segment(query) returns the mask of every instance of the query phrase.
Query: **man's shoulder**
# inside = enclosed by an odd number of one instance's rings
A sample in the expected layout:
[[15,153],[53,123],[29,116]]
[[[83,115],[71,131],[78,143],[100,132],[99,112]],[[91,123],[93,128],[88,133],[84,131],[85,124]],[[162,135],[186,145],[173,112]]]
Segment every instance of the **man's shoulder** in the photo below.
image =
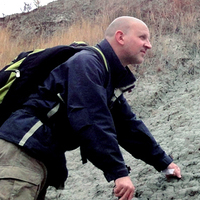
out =
[[71,67],[74,66],[86,68],[91,68],[91,70],[100,69],[103,71],[108,71],[108,68],[106,59],[103,56],[105,55],[102,55],[94,50],[86,49],[85,49],[78,52],[70,58],[67,62],[67,64],[71,65]]

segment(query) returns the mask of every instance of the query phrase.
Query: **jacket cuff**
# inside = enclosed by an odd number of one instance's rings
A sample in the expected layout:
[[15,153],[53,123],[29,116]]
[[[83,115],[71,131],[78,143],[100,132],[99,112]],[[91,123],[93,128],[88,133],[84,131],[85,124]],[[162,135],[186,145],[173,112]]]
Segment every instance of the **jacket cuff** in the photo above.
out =
[[109,182],[113,180],[115,180],[122,177],[128,176],[129,173],[127,167],[125,167],[125,168],[113,171],[114,172],[104,172],[104,175],[107,181]]
[[161,171],[165,170],[169,165],[170,164],[173,162],[173,158],[169,155],[167,155],[165,154],[164,156],[156,166],[154,166],[156,170],[160,172]]

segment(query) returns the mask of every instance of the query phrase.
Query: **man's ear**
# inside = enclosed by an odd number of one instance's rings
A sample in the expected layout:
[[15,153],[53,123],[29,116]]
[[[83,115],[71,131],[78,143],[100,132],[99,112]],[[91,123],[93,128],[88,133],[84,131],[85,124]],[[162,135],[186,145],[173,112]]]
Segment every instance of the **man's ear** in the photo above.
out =
[[116,41],[121,45],[124,45],[124,34],[121,30],[117,30],[119,31],[116,31],[115,36]]

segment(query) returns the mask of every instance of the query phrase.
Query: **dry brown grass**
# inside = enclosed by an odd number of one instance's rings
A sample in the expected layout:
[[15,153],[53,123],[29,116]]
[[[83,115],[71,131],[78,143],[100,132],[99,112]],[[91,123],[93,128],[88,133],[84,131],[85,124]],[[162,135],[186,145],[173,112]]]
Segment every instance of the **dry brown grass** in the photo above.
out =
[[76,22],[66,30],[64,28],[64,30],[60,32],[56,32],[53,36],[49,37],[32,37],[32,39],[27,41],[22,38],[11,39],[10,34],[8,30],[4,29],[0,31],[0,61],[1,65],[0,68],[1,68],[8,63],[14,58],[21,52],[30,50],[38,48],[46,48],[58,45],[69,44],[75,41],[84,41],[92,45],[96,44],[98,42],[102,39],[104,35],[104,31],[107,25],[104,20],[103,24],[100,22],[94,22],[82,19],[77,22]]
[[109,4],[102,5],[104,9],[103,12],[106,14],[98,16],[94,19],[82,18],[67,29],[56,33],[52,36],[46,38],[42,36],[38,38],[33,36],[31,41],[24,41],[23,38],[19,39],[11,40],[9,36],[9,32],[6,30],[1,30],[0,35],[0,62],[2,67],[15,57],[19,52],[39,48],[44,48],[62,44],[69,44],[74,41],[79,40],[85,41],[92,45],[100,41],[104,35],[104,31],[109,23],[116,17],[123,15],[130,15],[142,19],[149,27],[151,34],[151,41],[153,48],[149,53],[144,64],[140,68],[140,73],[143,73],[150,68],[155,71],[162,71],[166,69],[166,62],[170,62],[170,60],[176,59],[176,54],[175,50],[177,46],[182,46],[178,48],[186,48],[189,52],[191,49],[191,56],[195,56],[195,54],[199,53],[199,45],[200,37],[198,21],[200,17],[199,12],[200,4],[199,0],[174,0],[152,1],[144,0],[131,6],[130,0],[125,0],[126,3],[115,5],[115,12],[110,13],[110,6],[114,4],[114,2],[109,1]]
[[2,30],[0,30],[0,59],[1,67],[5,65],[6,63],[10,61],[11,57],[10,57],[12,53],[11,54],[11,50],[13,50],[12,43],[10,43],[10,35],[8,31],[4,29]]

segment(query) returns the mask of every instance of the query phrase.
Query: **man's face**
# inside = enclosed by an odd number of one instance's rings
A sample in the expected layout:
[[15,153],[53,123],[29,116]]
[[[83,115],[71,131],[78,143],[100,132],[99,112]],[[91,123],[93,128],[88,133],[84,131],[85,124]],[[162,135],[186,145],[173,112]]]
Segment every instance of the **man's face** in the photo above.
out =
[[127,34],[124,35],[124,60],[126,64],[126,65],[131,64],[140,64],[144,61],[144,57],[148,49],[151,49],[152,45],[151,47],[150,40],[149,42],[150,36],[149,31],[146,25],[142,23],[139,22],[135,24],[134,25],[131,31],[130,29]]

